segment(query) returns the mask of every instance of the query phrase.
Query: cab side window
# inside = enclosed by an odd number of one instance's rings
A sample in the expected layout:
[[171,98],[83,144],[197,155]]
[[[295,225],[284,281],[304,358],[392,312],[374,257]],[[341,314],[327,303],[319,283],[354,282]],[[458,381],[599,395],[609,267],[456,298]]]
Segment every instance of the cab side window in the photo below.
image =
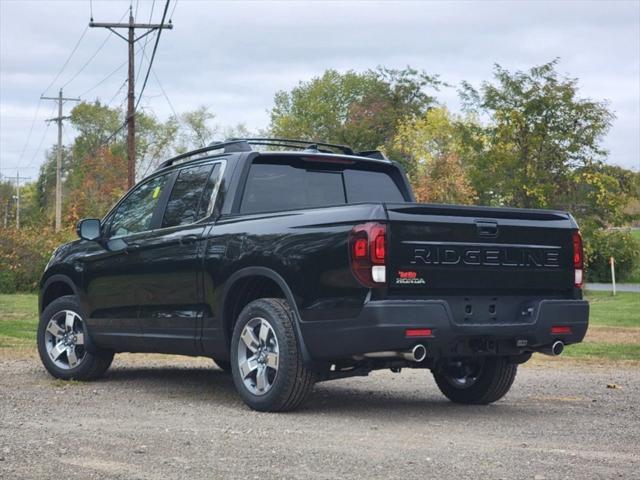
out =
[[194,223],[207,215],[211,198],[217,178],[220,165],[207,164],[193,167],[185,168],[180,171],[170,195],[162,222],[162,228],[182,225],[186,225]]
[[171,175],[168,174],[156,177],[138,186],[118,207],[113,216],[110,231],[110,237],[116,237],[125,236],[146,231],[151,229],[151,221],[156,207],[163,191]]

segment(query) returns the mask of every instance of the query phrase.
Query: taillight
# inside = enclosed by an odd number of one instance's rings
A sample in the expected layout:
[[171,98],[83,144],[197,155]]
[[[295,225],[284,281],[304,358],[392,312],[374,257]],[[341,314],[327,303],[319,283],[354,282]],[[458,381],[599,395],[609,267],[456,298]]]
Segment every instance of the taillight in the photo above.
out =
[[382,224],[370,222],[353,227],[349,237],[349,247],[352,271],[360,283],[367,287],[376,287],[386,283],[386,270],[385,263],[387,246],[386,241],[386,226]]
[[574,284],[576,288],[582,288],[584,283],[584,257],[583,244],[581,235],[579,231],[574,231],[572,235],[573,253],[574,279]]

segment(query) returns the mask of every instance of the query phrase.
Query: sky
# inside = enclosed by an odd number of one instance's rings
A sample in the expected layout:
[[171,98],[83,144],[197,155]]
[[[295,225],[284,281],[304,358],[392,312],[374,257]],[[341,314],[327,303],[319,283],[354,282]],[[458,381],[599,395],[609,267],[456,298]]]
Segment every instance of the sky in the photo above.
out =
[[[640,1],[438,1],[384,2],[369,1],[267,2],[171,0],[168,13],[175,28],[163,31],[151,75],[141,105],[164,120],[173,110],[182,112],[206,105],[216,116],[215,123],[226,126],[241,123],[253,130],[267,127],[274,94],[320,74],[326,69],[365,71],[380,65],[396,68],[409,66],[437,75],[453,86],[437,93],[438,100],[456,112],[460,108],[455,86],[465,79],[476,86],[491,78],[493,66],[497,63],[510,70],[524,70],[560,57],[559,72],[578,79],[581,97],[608,101],[617,118],[604,142],[610,153],[607,162],[640,171]],[[0,175],[36,178],[45,150],[56,142],[56,127],[43,121],[55,115],[55,102],[38,99],[43,94],[54,97],[62,86],[65,96],[122,104],[125,100],[127,44],[103,28],[86,28],[92,13],[95,22],[118,22],[132,4],[138,22],[160,22],[165,0],[110,1],[88,0],[64,1],[0,0]],[[138,53],[137,71],[146,72],[147,59]],[[66,125],[62,141],[71,144],[74,131]],[[77,43],[77,48],[58,77],[60,71]],[[150,41],[146,49],[147,58],[152,50]],[[65,115],[74,104],[65,104]]]

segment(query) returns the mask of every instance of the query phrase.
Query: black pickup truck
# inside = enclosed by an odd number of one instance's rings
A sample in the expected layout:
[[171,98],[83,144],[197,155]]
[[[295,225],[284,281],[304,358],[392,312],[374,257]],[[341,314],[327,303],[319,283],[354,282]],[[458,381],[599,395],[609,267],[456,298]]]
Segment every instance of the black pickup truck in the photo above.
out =
[[108,368],[115,352],[153,352],[212,357],[220,368],[231,373],[238,392],[252,409],[281,412],[299,407],[317,381],[367,374],[374,369],[430,368],[440,390],[455,403],[486,404],[504,397],[514,381],[518,364],[526,362],[535,351],[558,356],[566,345],[582,341],[588,326],[589,304],[582,299],[583,253],[579,228],[570,214],[560,211],[417,204],[402,169],[377,151],[356,152],[345,146],[277,139],[237,139],[215,144],[169,160],[128,192],[102,220],[86,219],[77,224],[80,239],[57,248],[47,266],[40,285],[38,347],[44,367],[57,378],[86,380],[100,377]]

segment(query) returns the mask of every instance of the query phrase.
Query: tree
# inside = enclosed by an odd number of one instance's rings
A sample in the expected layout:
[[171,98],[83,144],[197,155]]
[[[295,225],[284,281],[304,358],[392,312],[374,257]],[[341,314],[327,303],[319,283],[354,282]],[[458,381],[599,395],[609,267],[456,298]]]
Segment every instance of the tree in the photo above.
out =
[[416,198],[419,202],[441,203],[472,204],[478,196],[471,185],[463,158],[466,150],[464,131],[466,127],[465,121],[453,117],[446,108],[433,108],[415,120],[407,120],[399,125],[391,146],[412,164],[410,178]]
[[180,122],[182,129],[180,135],[180,142],[178,146],[178,151],[186,151],[206,147],[213,139],[218,130],[217,126],[210,124],[216,116],[206,107],[202,106],[191,112],[186,112],[180,115]]
[[299,84],[290,91],[281,91],[276,93],[271,113],[270,133],[276,137],[316,140],[349,145],[358,150],[371,150],[385,145],[389,147],[400,121],[409,118],[415,118],[435,104],[435,99],[425,91],[430,88],[437,89],[441,84],[438,78],[409,68],[398,70],[380,68],[362,73],[351,71],[344,73],[328,70],[321,76]]
[[556,70],[558,60],[524,71],[510,72],[497,64],[494,70],[494,82],[484,82],[479,91],[464,82],[460,93],[467,109],[485,116],[489,119],[484,139],[479,143],[471,177],[483,203],[503,203],[519,207],[554,207],[567,204],[567,193],[573,191],[579,178],[575,176],[579,169],[591,168],[605,158],[607,151],[601,146],[601,140],[607,132],[614,117],[606,102],[580,98],[577,79],[560,76]]

